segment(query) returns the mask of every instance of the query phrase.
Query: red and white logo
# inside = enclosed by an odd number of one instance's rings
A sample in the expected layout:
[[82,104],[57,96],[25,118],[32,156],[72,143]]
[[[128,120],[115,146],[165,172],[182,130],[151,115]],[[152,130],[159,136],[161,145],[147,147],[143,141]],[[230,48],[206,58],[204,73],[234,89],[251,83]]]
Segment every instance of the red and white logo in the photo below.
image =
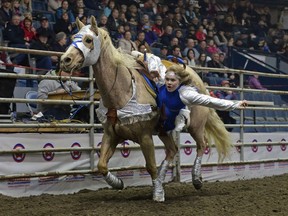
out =
[[[52,161],[55,155],[55,153],[51,151],[46,152],[48,151],[44,152],[43,151],[42,155],[44,159],[44,160],[48,161]],[[54,148],[54,146],[50,143],[48,143],[44,145],[43,148],[45,149],[50,148]]]
[[[184,153],[187,155],[191,155],[192,151],[192,147],[184,147]],[[190,145],[191,143],[188,139],[184,144]]]
[[[71,156],[74,160],[76,160],[80,159],[80,158],[82,154],[82,152],[80,151],[74,150],[70,152]],[[72,144],[71,147],[72,148],[76,148],[76,149],[82,146],[77,142],[76,142]]]
[[[258,146],[256,145],[252,145],[251,148],[254,153],[256,153],[258,150]],[[255,139],[251,142],[253,143],[257,143],[257,140]]]
[[129,143],[127,141],[123,141],[125,142],[121,143],[122,147],[121,152],[122,156],[125,158],[129,157],[131,151],[130,151],[129,147]]
[[[18,163],[23,162],[25,158],[26,154],[24,153],[14,153],[13,156],[14,161]],[[15,150],[20,149],[18,150],[25,149],[24,145],[23,145],[19,143],[15,145],[13,149]]]
[[204,153],[206,154],[206,155],[210,153],[210,149],[208,145],[205,149]]
[[[272,145],[268,144],[266,147],[267,151],[270,152],[272,151],[273,147]],[[272,142],[272,140],[270,139],[268,139],[267,142]]]

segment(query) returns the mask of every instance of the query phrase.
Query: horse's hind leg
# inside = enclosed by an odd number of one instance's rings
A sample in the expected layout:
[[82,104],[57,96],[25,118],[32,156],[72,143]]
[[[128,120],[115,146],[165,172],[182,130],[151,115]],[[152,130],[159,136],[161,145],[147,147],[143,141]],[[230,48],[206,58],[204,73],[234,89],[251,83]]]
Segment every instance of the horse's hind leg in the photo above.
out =
[[206,141],[204,136],[205,126],[205,125],[207,121],[207,117],[209,110],[208,108],[205,108],[197,106],[198,107],[194,107],[192,111],[191,120],[192,120],[188,129],[189,132],[194,139],[196,143],[197,147],[197,154],[192,170],[192,182],[195,188],[195,189],[199,189],[203,186],[201,170],[202,159],[206,146]]
[[112,188],[117,189],[123,189],[124,187],[123,181],[119,178],[118,178],[108,171],[108,162],[114,153],[117,145],[119,143],[119,139],[110,137],[104,133],[102,140],[101,148],[100,152],[100,156],[99,161],[97,167],[98,167],[98,171],[103,175],[106,181]]
[[152,179],[153,187],[153,200],[159,202],[164,202],[165,198],[165,195],[162,183],[157,177],[157,172],[156,161],[155,156],[154,145],[153,141],[152,136],[148,135],[143,135],[141,138],[139,143],[145,159],[146,163],[146,168]]
[[166,156],[164,160],[162,162],[158,170],[158,179],[162,182],[164,182],[166,175],[166,173],[169,167],[169,164],[172,163],[173,160],[176,154],[178,149],[171,134],[163,133],[161,134],[159,134],[159,136],[160,140],[164,143],[166,152]]

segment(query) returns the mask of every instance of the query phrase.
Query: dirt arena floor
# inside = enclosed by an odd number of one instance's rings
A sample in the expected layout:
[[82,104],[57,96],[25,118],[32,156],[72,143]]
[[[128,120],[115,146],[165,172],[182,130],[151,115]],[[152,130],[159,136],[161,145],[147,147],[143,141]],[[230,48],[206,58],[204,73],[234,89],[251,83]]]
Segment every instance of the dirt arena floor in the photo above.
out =
[[109,188],[96,191],[82,191],[76,194],[70,195],[44,195],[26,198],[13,198],[0,195],[0,216],[6,216],[19,215],[24,216],[29,215],[46,216],[50,215],[57,216],[81,215],[122,216],[181,216],[189,216],[195,215],[208,216],[288,216],[288,174],[279,176],[269,177],[261,179],[246,180],[230,182],[223,182],[205,183],[202,190],[196,191],[191,184],[170,183],[165,185],[166,199],[165,203],[156,203],[152,201],[152,187],[132,187],[119,191],[108,189]]

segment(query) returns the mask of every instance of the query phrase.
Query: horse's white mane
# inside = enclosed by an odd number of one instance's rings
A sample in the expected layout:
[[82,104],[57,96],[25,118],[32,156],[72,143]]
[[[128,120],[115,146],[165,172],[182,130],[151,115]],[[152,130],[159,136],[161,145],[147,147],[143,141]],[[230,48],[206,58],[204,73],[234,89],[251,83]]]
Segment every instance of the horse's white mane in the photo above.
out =
[[130,68],[135,66],[135,60],[133,56],[126,53],[122,52],[122,50],[118,48],[118,49],[114,46],[108,32],[104,29],[100,28],[98,28],[101,38],[101,52],[105,53],[105,56],[108,56],[107,55],[111,57],[110,59],[112,64],[119,65],[119,64],[127,67]]

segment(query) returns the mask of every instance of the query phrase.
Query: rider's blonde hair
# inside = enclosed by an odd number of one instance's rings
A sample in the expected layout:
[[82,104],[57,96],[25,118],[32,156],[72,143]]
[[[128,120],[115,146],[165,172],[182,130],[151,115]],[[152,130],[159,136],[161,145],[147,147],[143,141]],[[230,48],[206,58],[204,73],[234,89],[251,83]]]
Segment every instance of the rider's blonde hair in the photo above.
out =
[[173,65],[168,68],[167,67],[167,72],[165,73],[169,72],[173,72],[177,75],[176,76],[180,77],[180,80],[181,84],[187,85],[191,85],[192,83],[192,78],[191,73],[190,73],[187,71],[185,65],[184,67],[180,65],[174,64],[176,65]]

